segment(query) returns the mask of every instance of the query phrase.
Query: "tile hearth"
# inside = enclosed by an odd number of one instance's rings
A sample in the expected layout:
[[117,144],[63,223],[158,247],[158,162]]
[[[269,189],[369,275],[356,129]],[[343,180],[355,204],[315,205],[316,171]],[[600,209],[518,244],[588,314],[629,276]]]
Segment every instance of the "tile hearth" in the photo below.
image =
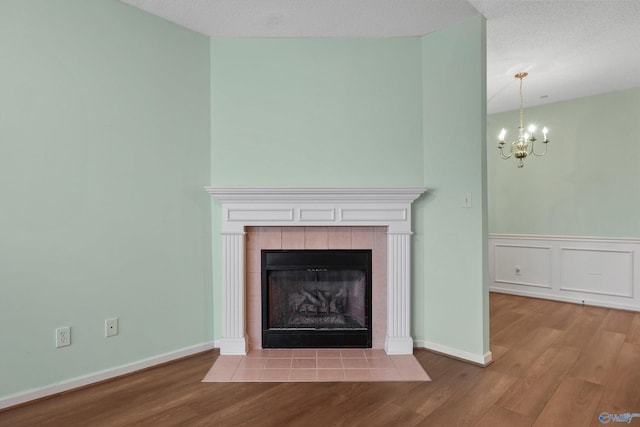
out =
[[387,355],[383,349],[266,349],[249,351],[246,356],[220,355],[204,378],[202,382],[334,382],[351,381],[356,382],[379,381],[430,381],[429,377],[413,355]]

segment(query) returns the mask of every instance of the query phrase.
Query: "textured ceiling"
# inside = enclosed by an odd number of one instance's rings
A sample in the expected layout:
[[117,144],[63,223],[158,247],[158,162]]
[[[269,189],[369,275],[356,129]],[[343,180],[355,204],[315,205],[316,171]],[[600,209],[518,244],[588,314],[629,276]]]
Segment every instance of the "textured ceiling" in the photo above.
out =
[[422,35],[479,14],[466,0],[123,0],[124,2],[211,37],[385,37]]
[[519,103],[518,90],[519,81],[513,77],[517,71],[528,71],[529,75],[523,82],[524,101],[526,106],[538,105],[634,87],[640,87],[640,0],[562,1],[468,0],[487,18],[487,90],[488,112],[495,112],[516,109]]
[[518,81],[512,76],[519,71],[529,71],[523,86],[525,107],[640,86],[640,0],[126,0],[122,1],[190,29],[212,37],[386,37],[423,35],[480,14],[487,18],[487,104],[489,114],[518,108]]

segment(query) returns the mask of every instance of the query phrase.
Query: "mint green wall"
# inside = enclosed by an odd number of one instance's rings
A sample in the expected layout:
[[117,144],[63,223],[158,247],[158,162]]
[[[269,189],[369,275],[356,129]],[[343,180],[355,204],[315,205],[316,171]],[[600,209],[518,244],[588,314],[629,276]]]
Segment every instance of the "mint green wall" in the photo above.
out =
[[[503,126],[508,129],[510,137],[515,135],[518,121],[518,111],[495,114],[488,117],[489,201],[490,232],[496,233],[640,238],[640,127],[637,122],[640,117],[640,88],[627,90],[524,109],[525,124],[536,123],[550,128],[550,141],[546,157],[526,158],[524,168],[518,170],[515,160],[501,160],[498,155],[497,136]],[[525,104],[527,100],[525,80]]]
[[[81,0],[3,0],[0,4],[0,176],[0,326],[0,398],[213,340],[211,296],[210,201],[202,187],[209,184],[210,157],[209,84],[209,40],[114,0],[89,1]],[[72,327],[72,346],[58,349],[54,347],[54,329],[68,324]],[[104,319],[115,316],[120,318],[120,336],[104,338]]]
[[389,39],[212,39],[212,184],[218,186],[226,185],[239,186],[262,185],[266,186],[291,185],[293,178],[298,186],[384,186],[419,185],[422,181],[420,67],[419,40],[414,38]]
[[[415,208],[421,213],[415,220],[419,238],[425,245],[420,259],[424,265],[424,293],[423,297],[424,337],[428,347],[431,343],[465,352],[477,357],[489,351],[488,320],[488,278],[486,268],[487,231],[485,134],[486,108],[485,23],[483,17],[477,17],[422,38],[423,88],[424,185],[432,190]],[[463,208],[462,204],[466,193],[472,194],[472,208]]]
[[[484,172],[485,80],[484,21],[479,18],[421,38],[373,39],[218,39],[211,42],[212,186],[428,186],[435,191],[415,204],[412,275],[414,300],[412,326],[413,337],[478,355],[488,351],[488,316],[483,261],[486,245],[486,213]],[[220,206],[213,203],[213,230],[216,337],[220,337]],[[460,208],[465,192],[474,193],[474,208]]]

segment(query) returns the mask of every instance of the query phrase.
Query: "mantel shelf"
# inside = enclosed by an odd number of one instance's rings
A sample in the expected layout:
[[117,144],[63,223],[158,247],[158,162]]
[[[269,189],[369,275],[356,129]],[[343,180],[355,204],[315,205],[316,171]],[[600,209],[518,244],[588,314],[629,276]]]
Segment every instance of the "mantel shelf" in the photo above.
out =
[[257,203],[303,201],[323,202],[340,201],[346,201],[370,203],[399,202],[411,203],[429,189],[422,187],[400,187],[378,188],[348,188],[314,187],[301,188],[289,187],[205,187],[206,191],[222,202],[252,202]]

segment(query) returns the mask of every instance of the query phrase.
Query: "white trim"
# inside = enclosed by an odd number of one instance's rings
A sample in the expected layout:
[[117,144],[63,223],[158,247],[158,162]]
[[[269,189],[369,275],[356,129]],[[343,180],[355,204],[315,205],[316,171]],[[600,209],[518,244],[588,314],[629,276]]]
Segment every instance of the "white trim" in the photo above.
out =
[[[604,238],[598,237],[489,234],[489,245],[490,291],[588,305],[635,311],[640,311],[640,263],[640,238]],[[521,279],[510,277],[497,277],[502,270],[508,269],[511,257],[516,248],[538,247],[549,245],[550,259],[548,265],[539,262],[535,259],[518,259],[517,265],[522,267],[523,275]],[[550,272],[548,287],[543,287],[535,280],[530,279]],[[599,279],[591,281],[592,276],[603,276]]]
[[640,244],[640,238],[626,237],[607,237],[585,236],[574,236],[552,235],[540,235],[518,234],[509,234],[491,233],[488,235],[489,239],[506,240],[524,240],[561,241],[591,242],[608,243],[623,243]]
[[496,283],[514,284],[517,285],[528,286],[540,288],[551,289],[551,286],[546,284],[541,284],[530,282],[516,281],[504,280],[500,280],[496,279],[495,282]]
[[247,350],[245,280],[245,226],[385,226],[387,230],[387,320],[385,348],[389,354],[411,354],[413,347],[410,335],[410,309],[411,203],[427,190],[423,187],[389,188],[347,188],[205,187],[206,191],[221,203],[222,213],[222,300],[223,309],[222,322],[223,334],[220,351],[222,355],[245,354]]
[[463,360],[484,366],[486,366],[492,362],[492,355],[491,351],[481,354],[473,353],[432,342],[424,340],[414,340],[415,346],[417,348],[423,348],[454,357]]
[[384,351],[389,355],[403,355],[412,354],[413,352],[414,343],[412,337],[391,337],[387,336],[385,340]]
[[188,356],[212,349],[217,347],[217,341],[212,341],[199,344],[123,365],[67,380],[47,386],[16,394],[0,399],[0,409],[4,409],[34,400],[74,389],[123,375]]
[[636,306],[624,304],[605,302],[589,299],[582,299],[537,292],[532,292],[520,290],[506,289],[498,287],[492,286],[490,292],[502,293],[512,295],[544,299],[590,306],[618,309],[622,310],[640,312],[640,308]]
[[411,203],[428,189],[421,187],[363,188],[335,188],[329,187],[319,188],[263,187],[205,187],[206,191],[213,195],[217,199],[224,203],[235,202],[256,202],[285,203],[292,200],[316,202],[332,202],[336,201],[359,202],[359,201],[381,203],[407,202]]
[[206,191],[222,203],[222,233],[241,233],[246,226],[387,226],[390,232],[399,233],[411,233],[411,204],[428,189],[422,187],[392,188],[277,188],[255,187],[240,188],[230,187],[205,187]]

